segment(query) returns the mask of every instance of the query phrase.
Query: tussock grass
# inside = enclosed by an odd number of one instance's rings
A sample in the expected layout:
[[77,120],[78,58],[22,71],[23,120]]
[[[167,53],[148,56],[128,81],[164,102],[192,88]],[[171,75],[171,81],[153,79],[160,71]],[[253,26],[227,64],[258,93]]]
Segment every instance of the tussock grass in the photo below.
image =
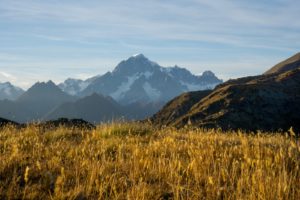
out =
[[222,132],[218,130],[185,129],[179,130],[168,128],[158,130],[149,126],[138,124],[124,124],[99,125],[96,130],[89,131],[61,128],[42,132],[34,126],[19,130],[12,128],[5,128],[0,131],[0,199],[163,199],[300,199],[300,145],[299,140],[292,137],[274,133],[253,135],[240,132]]

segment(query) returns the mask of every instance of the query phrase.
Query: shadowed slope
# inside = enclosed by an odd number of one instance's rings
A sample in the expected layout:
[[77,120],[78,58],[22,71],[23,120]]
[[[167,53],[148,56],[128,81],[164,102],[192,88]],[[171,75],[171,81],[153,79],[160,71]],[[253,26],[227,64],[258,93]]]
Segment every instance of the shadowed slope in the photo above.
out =
[[171,124],[179,117],[186,114],[194,104],[198,102],[207,95],[212,92],[209,90],[204,90],[206,91],[201,91],[185,93],[179,96],[172,100],[163,107],[159,112],[154,115],[151,119],[152,122],[155,123],[161,124],[162,123],[165,125],[169,125]]
[[122,114],[120,105],[116,102],[110,97],[104,96],[95,93],[91,95],[78,100],[75,102],[71,102],[65,103],[59,106],[50,113],[44,118],[47,120],[52,119],[56,119],[61,117],[70,118],[81,118],[90,122],[94,122],[96,123],[101,122],[105,122],[120,118]]
[[[292,127],[298,132],[300,128],[300,68],[290,66],[290,62],[286,62],[286,65],[281,64],[281,69],[277,68],[279,71],[275,73],[268,73],[264,75],[242,78],[228,81],[218,86],[208,95],[195,103],[189,101],[186,103],[188,107],[191,107],[188,112],[177,115],[170,120],[163,117],[169,115],[170,110],[167,106],[158,114],[154,116],[152,121],[159,125],[170,125],[182,127],[188,124],[199,127],[213,128],[232,129],[259,130],[277,130],[281,129],[286,130]],[[173,104],[181,105],[174,108],[174,110],[182,108],[180,100],[175,99]],[[287,60],[293,61],[293,63],[298,62],[295,56]]]
[[19,124],[13,121],[8,120],[3,118],[0,118],[0,127],[2,127],[8,125],[17,125]]
[[300,126],[300,118],[299,114],[300,110],[300,69],[291,71],[275,76],[270,77],[268,76],[238,84],[231,84],[220,87],[192,107],[189,113],[177,120],[175,124],[180,127],[189,121],[196,126],[213,127],[220,127],[224,129],[269,130],[288,129],[292,126],[299,130]]

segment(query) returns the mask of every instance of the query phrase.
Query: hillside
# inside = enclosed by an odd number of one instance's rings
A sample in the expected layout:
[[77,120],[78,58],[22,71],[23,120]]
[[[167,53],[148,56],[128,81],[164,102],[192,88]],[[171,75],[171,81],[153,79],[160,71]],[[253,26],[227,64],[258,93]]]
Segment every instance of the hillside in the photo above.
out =
[[[267,130],[269,131],[282,129],[287,130],[291,127],[298,131],[300,130],[300,118],[299,114],[300,110],[300,69],[298,65],[291,67],[290,62],[286,62],[286,65],[281,65],[281,69],[287,69],[276,73],[270,73],[258,76],[242,78],[228,81],[218,86],[208,95],[192,105],[189,110],[173,118],[171,124],[168,118],[163,118],[164,114],[169,112],[170,108],[167,106],[161,110],[159,115],[156,115],[150,119],[158,125],[170,124],[174,126],[181,127],[187,124],[200,127],[230,129],[261,130]],[[173,109],[175,113],[183,107],[180,101],[172,103],[180,105]],[[288,60],[293,60],[293,63],[297,62],[294,57]]]
[[91,95],[78,100],[74,102],[63,103],[48,114],[46,116],[44,119],[48,120],[51,119],[55,119],[63,117],[68,118],[81,118],[90,122],[95,123],[103,122],[107,122],[118,119],[122,117],[122,110],[121,106],[110,97],[108,97],[94,93]]
[[0,161],[0,199],[146,199],[205,199],[209,200],[218,199],[300,199],[300,190],[299,186],[300,174],[299,170],[300,160],[300,144],[298,139],[274,133],[269,133],[257,135],[244,134],[243,132],[225,132],[209,130],[193,129],[177,130],[169,128],[165,129],[157,129],[141,124],[104,124],[92,130],[83,130],[70,127],[61,127],[57,129],[44,130],[31,126],[25,129],[18,130],[11,128],[0,130]]
[[263,74],[265,74],[280,73],[288,71],[293,69],[298,68],[300,67],[300,53],[298,53],[293,56],[281,62],[270,69]]
[[169,102],[164,106],[162,110],[155,114],[152,118],[154,124],[159,124],[163,123],[165,125],[171,125],[177,118],[186,114],[187,114],[191,107],[196,103],[206,96],[212,92],[209,90],[204,90],[206,91],[201,91],[185,93],[175,98]]

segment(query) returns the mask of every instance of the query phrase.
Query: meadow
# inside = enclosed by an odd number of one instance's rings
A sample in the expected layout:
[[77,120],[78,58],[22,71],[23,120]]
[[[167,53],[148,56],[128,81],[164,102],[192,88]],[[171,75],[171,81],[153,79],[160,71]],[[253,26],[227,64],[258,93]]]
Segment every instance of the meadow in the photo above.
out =
[[300,199],[300,141],[295,136],[292,130],[284,134],[278,133],[263,133],[251,134],[240,131],[227,131],[186,128],[179,130],[172,128],[156,128],[149,125],[134,123],[116,123],[100,125],[94,130],[84,130],[62,127],[55,129],[43,130],[35,126],[19,129],[7,127],[0,130],[0,199],[74,199],[78,200],[89,199],[234,199]]

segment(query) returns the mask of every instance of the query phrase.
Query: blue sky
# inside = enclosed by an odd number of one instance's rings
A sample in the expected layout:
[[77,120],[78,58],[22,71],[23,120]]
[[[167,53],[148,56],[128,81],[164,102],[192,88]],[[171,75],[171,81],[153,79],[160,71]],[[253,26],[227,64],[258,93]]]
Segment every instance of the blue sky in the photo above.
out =
[[9,81],[26,89],[37,81],[45,81],[51,79],[58,83],[69,77],[80,78],[85,78],[110,71],[121,61],[137,53],[142,53],[152,60],[157,62],[163,66],[172,66],[176,64],[185,67],[195,74],[200,74],[205,70],[211,70],[224,79],[233,78],[262,73],[278,62],[298,52],[300,48],[300,0],[294,0],[187,0],[98,0],[81,1],[75,0],[0,0],[0,82]]

